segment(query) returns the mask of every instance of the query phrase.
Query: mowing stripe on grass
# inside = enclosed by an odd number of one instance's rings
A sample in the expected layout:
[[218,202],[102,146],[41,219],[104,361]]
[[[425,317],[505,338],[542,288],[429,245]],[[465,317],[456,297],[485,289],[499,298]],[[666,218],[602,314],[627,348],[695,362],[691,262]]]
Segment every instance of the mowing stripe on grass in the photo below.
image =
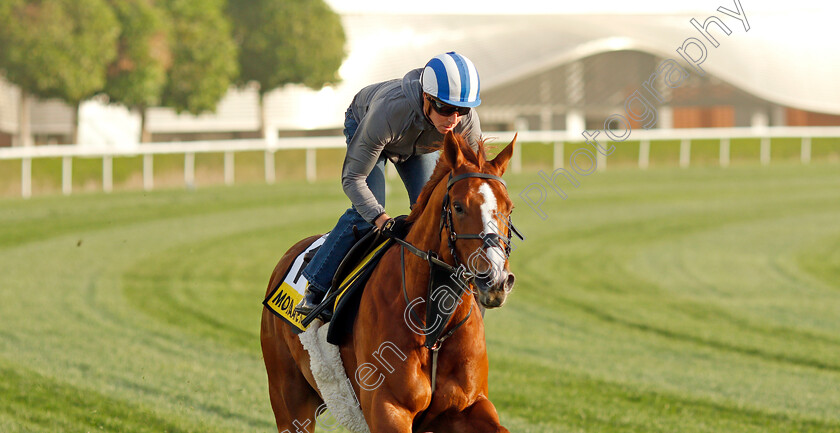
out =
[[[814,163],[806,167],[781,163],[767,167],[613,170],[584,178],[566,201],[551,195],[543,206],[550,219],[542,221],[515,194],[539,179],[535,173],[505,176],[518,209],[513,217],[527,239],[518,243],[511,259],[518,283],[505,308],[488,312],[485,321],[491,367],[490,395],[507,426],[518,432],[818,432],[840,432],[840,239],[840,172],[834,164]],[[299,238],[329,230],[348,203],[336,182],[137,193],[97,194],[4,201],[0,213],[0,375],[0,431],[148,431],[269,432],[274,430],[259,345],[259,318],[268,277],[280,255]],[[387,206],[395,214],[407,212],[403,189],[395,184]]]

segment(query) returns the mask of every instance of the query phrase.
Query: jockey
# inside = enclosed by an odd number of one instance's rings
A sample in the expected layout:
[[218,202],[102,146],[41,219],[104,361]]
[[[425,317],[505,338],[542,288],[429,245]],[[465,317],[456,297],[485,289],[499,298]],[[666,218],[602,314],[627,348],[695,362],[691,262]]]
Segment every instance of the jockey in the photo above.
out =
[[343,257],[355,243],[354,226],[358,232],[364,233],[375,227],[389,235],[396,233],[400,222],[391,219],[385,210],[385,165],[388,160],[395,166],[407,190],[411,206],[415,203],[423,186],[429,179],[439,156],[435,145],[443,140],[444,134],[450,130],[464,135],[472,148],[477,151],[481,133],[478,115],[473,108],[480,104],[478,72],[472,62],[460,54],[450,52],[433,57],[423,69],[413,69],[402,78],[369,85],[356,94],[345,114],[344,133],[348,145],[342,171],[342,186],[352,205],[340,218],[302,273],[309,283],[302,299],[294,310],[306,315],[321,302]]

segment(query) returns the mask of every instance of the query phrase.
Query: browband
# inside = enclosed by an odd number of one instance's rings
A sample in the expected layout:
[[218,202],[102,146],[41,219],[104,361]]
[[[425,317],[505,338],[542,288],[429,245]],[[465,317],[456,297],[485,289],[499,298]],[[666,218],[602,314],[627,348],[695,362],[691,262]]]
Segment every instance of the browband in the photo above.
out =
[[453,184],[460,180],[473,177],[476,178],[482,178],[496,180],[502,183],[502,185],[506,187],[506,182],[501,178],[497,176],[491,174],[472,172],[468,173],[465,173],[452,177],[451,173],[447,185],[447,190],[451,188]]

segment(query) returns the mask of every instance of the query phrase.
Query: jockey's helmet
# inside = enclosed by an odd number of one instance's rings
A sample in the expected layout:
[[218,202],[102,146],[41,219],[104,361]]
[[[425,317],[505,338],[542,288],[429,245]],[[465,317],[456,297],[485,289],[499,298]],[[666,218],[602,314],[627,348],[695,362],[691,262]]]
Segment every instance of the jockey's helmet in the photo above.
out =
[[454,52],[450,52],[433,57],[426,65],[420,78],[423,91],[447,104],[462,107],[477,107],[481,102],[479,94],[480,84],[478,73],[472,61],[464,56]]

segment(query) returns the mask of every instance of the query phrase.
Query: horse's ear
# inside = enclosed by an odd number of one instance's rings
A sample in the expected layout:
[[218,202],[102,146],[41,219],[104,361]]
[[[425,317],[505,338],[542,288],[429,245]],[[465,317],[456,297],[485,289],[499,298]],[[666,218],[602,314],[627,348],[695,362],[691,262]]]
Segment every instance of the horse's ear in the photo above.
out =
[[513,153],[513,149],[517,139],[518,132],[514,137],[511,143],[504,148],[490,163],[494,166],[500,175],[504,174],[511,158]]
[[461,152],[464,157],[466,161],[470,162],[478,167],[480,167],[482,163],[480,162],[486,159],[480,159],[478,153],[474,150],[463,136],[464,135],[460,135],[456,137],[456,141],[459,145],[461,149]]
[[455,137],[453,132],[450,130],[445,135],[443,143],[443,152],[445,153],[447,160],[452,168],[458,167],[464,164],[465,159],[458,141]]

